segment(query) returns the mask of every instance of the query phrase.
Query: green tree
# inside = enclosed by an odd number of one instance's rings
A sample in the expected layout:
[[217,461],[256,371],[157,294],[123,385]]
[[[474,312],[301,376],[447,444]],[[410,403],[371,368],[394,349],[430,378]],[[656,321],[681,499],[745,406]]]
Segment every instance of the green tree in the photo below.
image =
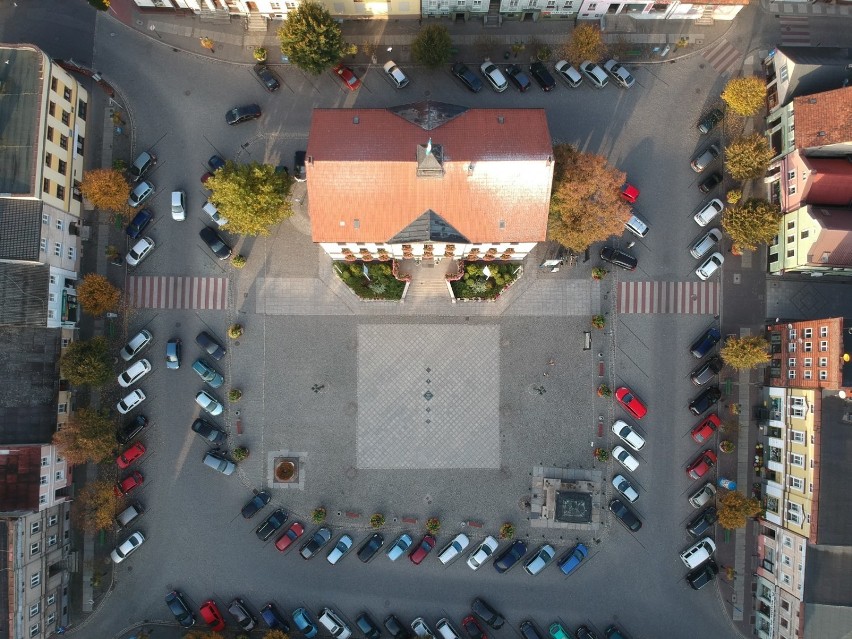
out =
[[76,527],[92,533],[111,528],[114,524],[113,518],[116,514],[117,501],[113,492],[113,485],[110,481],[98,480],[87,484],[80,489],[72,503],[72,518]]
[[573,250],[582,251],[592,244],[622,233],[631,213],[631,207],[620,197],[626,174],[608,166],[603,156],[580,152],[570,145],[562,144],[554,147],[554,174],[549,216],[548,237]]
[[225,228],[231,233],[250,236],[268,235],[270,227],[291,216],[293,212],[288,198],[293,179],[285,173],[277,173],[274,166],[255,163],[247,164],[239,164],[229,161],[207,180],[206,187],[212,191],[210,199],[218,208],[221,214],[229,220]]
[[758,76],[747,76],[730,79],[721,95],[722,99],[733,112],[739,115],[748,117],[757,113],[764,106],[767,92],[765,80]]
[[87,341],[72,341],[59,361],[61,375],[75,385],[102,385],[113,377],[112,358],[106,338],[102,336],[97,336]]
[[732,530],[738,528],[743,528],[746,524],[747,518],[758,514],[763,510],[759,500],[752,498],[748,498],[743,494],[737,491],[732,491],[724,493],[718,500],[718,523],[724,528]]
[[67,423],[53,435],[53,443],[64,458],[71,464],[83,464],[88,462],[99,463],[112,457],[115,447],[115,424],[106,412],[83,408],[71,414]]
[[769,344],[763,336],[744,336],[742,337],[729,337],[722,348],[720,353],[724,363],[738,370],[744,370],[754,368],[761,364],[765,364],[770,361]]
[[289,12],[286,20],[277,33],[281,43],[281,51],[297,67],[313,74],[319,74],[335,64],[350,50],[350,46],[344,41],[340,26],[325,7],[315,2],[301,2],[296,9]]
[[448,30],[445,26],[438,24],[429,24],[419,32],[412,44],[412,55],[414,60],[431,68],[437,68],[449,62],[452,50],[452,41]]
[[130,192],[130,186],[121,171],[114,169],[96,169],[84,172],[80,188],[82,195],[93,204],[96,208],[111,211],[126,211],[129,207],[128,200]]
[[84,277],[77,287],[77,298],[84,311],[94,316],[100,316],[117,309],[121,298],[121,291],[110,283],[105,276],[94,273],[90,273]]
[[758,244],[770,242],[778,232],[779,225],[781,218],[780,207],[762,199],[751,198],[742,203],[728,208],[723,212],[722,225],[725,231],[731,238],[735,246],[740,250],[755,250]]
[[563,45],[562,51],[565,59],[575,67],[586,60],[598,61],[606,54],[606,46],[603,41],[602,35],[599,27],[591,23],[583,23],[574,28],[571,38],[567,43]]
[[737,180],[748,180],[760,178],[765,174],[774,155],[765,136],[759,133],[754,134],[736,139],[725,148],[725,166],[730,175]]

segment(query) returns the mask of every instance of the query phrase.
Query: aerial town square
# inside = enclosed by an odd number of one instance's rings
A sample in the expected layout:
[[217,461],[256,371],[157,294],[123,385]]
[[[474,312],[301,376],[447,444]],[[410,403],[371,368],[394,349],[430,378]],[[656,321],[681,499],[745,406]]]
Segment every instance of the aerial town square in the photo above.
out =
[[793,0],[490,0],[0,0],[0,573],[0,639],[37,639],[61,635],[90,639],[845,639],[852,628],[852,502],[847,479],[852,440],[852,2]]

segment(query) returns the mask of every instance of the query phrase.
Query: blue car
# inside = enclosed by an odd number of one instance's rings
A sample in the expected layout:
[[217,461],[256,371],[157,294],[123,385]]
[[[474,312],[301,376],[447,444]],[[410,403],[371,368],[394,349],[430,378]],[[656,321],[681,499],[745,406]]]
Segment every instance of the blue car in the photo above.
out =
[[137,239],[153,218],[153,213],[148,209],[141,209],[136,215],[127,227],[126,232],[131,239]]
[[523,541],[515,540],[494,562],[493,566],[498,573],[505,573],[527,553],[527,546]]
[[317,625],[312,619],[309,612],[304,608],[297,608],[292,615],[293,620],[296,626],[299,630],[307,639],[311,639],[317,635],[318,631]]
[[575,570],[588,555],[588,550],[582,543],[578,544],[561,559],[557,564],[564,575],[568,575]]
[[698,359],[703,359],[721,339],[721,334],[718,328],[712,327],[703,333],[691,346],[690,349],[691,354]]

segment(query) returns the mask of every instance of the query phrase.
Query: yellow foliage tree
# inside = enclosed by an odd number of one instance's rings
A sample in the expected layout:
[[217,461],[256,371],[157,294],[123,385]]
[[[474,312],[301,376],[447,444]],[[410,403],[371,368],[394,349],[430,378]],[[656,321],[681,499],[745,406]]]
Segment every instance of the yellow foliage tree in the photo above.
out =
[[583,23],[574,28],[570,40],[563,45],[562,51],[567,61],[576,67],[585,60],[597,61],[605,55],[606,49],[599,26],[589,23]]
[[584,250],[590,245],[624,232],[624,225],[631,215],[631,207],[620,197],[626,174],[608,166],[603,156],[579,152],[571,146],[562,144],[554,147],[554,174],[548,226],[548,237],[568,248],[579,251]]
[[725,148],[725,167],[732,177],[738,180],[749,180],[763,177],[774,155],[765,136],[759,133],[754,134],[736,139]]
[[264,633],[263,639],[289,639],[289,635],[281,630],[271,630]]
[[747,117],[755,114],[764,106],[767,92],[765,80],[758,76],[748,76],[730,79],[721,95],[722,99],[734,113]]
[[114,169],[95,169],[84,173],[80,188],[83,196],[91,202],[96,208],[111,211],[125,211],[128,207],[128,199],[130,192],[130,186],[122,173]]
[[748,498],[743,494],[737,491],[733,491],[724,493],[718,500],[718,522],[723,528],[730,529],[743,528],[746,524],[747,518],[757,515],[762,511],[762,507],[759,501],[753,498]]
[[100,316],[110,311],[114,311],[118,308],[121,296],[121,291],[111,284],[106,277],[95,273],[91,273],[85,276],[77,288],[77,298],[80,304],[87,313],[96,316]]
[[61,430],[56,431],[53,436],[53,443],[64,458],[71,464],[83,464],[88,462],[99,463],[112,457],[115,447],[115,423],[109,417],[107,413],[89,409],[81,408],[71,415],[68,421]]
[[742,337],[731,337],[727,339],[720,353],[723,360],[726,364],[738,370],[750,369],[766,363],[770,360],[769,349],[769,344],[763,336],[744,336]]
[[293,179],[288,174],[276,172],[274,166],[255,163],[247,164],[237,164],[229,160],[225,166],[219,169],[206,183],[206,187],[212,191],[210,199],[218,208],[221,214],[229,220],[225,227],[230,233],[244,235],[268,235],[270,227],[291,216],[293,212],[288,198]]
[[117,502],[113,491],[113,485],[110,481],[99,480],[85,484],[80,490],[72,503],[72,518],[76,526],[92,533],[111,528],[114,524],[113,518],[116,513]]
[[723,213],[722,224],[725,231],[731,238],[738,250],[755,250],[758,244],[770,242],[778,232],[778,228],[781,217],[780,207],[765,200],[751,198],[740,204],[728,207]]

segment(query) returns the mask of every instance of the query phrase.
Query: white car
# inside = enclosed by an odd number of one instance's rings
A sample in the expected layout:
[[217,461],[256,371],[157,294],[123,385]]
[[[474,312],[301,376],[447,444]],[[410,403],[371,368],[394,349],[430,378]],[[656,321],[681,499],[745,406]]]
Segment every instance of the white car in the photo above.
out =
[[713,228],[708,231],[691,246],[690,251],[691,254],[694,258],[699,259],[708,253],[722,238],[722,232],[717,228]]
[[438,556],[440,562],[445,565],[464,551],[468,546],[470,542],[469,538],[464,534],[458,534],[449,544],[442,549]]
[[605,72],[601,67],[589,60],[585,60],[580,65],[580,69],[587,77],[595,88],[602,89],[607,85],[609,80]]
[[351,631],[337,614],[329,608],[324,608],[321,612],[318,618],[319,623],[336,639],[349,639],[352,635]]
[[724,209],[724,205],[720,199],[714,198],[698,212],[694,216],[694,221],[700,226],[706,226],[718,216]]
[[418,617],[413,621],[411,623],[411,627],[413,631],[418,638],[423,639],[427,637],[436,637],[432,631],[428,626],[425,621],[422,617]]
[[575,88],[579,86],[582,82],[582,76],[576,69],[565,60],[559,60],[554,67],[556,72],[570,87]]
[[155,192],[155,188],[153,184],[147,181],[141,181],[131,192],[127,203],[132,207],[138,207]]
[[114,549],[111,553],[111,558],[116,564],[120,563],[145,542],[145,538],[142,533],[138,531],[134,533],[126,540]]
[[719,252],[714,252],[695,271],[697,276],[703,281],[708,280],[716,271],[720,269],[724,261],[724,256]]
[[146,398],[145,394],[139,389],[135,389],[116,404],[116,408],[120,414],[126,414],[135,408],[145,400]]
[[138,333],[121,349],[120,354],[125,361],[129,361],[142,352],[151,342],[153,338],[152,334],[148,331],[144,329]]
[[222,227],[228,223],[228,219],[220,215],[217,208],[213,203],[208,200],[204,205],[202,211],[207,214],[218,227]]
[[327,555],[327,561],[332,565],[336,565],[351,549],[353,544],[353,540],[351,536],[347,534],[343,534],[332,549]]
[[199,391],[195,398],[196,403],[203,409],[210,414],[214,416],[220,415],[223,411],[223,405],[212,396],[205,391]]
[[524,569],[530,576],[535,576],[551,563],[555,555],[555,550],[550,544],[545,544],[524,564]]
[[171,194],[171,210],[172,218],[176,221],[185,221],[186,217],[185,194],[183,191],[173,191]]
[[625,497],[625,499],[631,503],[635,502],[639,497],[638,492],[624,476],[619,474],[612,479],[612,486]]
[[498,541],[492,536],[488,536],[483,541],[469,556],[467,560],[467,565],[473,570],[478,570],[494,553],[498,547]]
[[383,67],[386,74],[397,89],[401,89],[405,87],[409,84],[409,80],[399,67],[392,61],[388,61]]
[[707,482],[695,493],[689,497],[689,502],[692,506],[692,507],[697,509],[702,507],[710,501],[715,495],[717,491],[715,486],[711,482]]
[[121,387],[126,388],[134,384],[151,371],[152,368],[150,363],[147,359],[143,359],[128,367],[125,371],[118,376],[118,382]]
[[629,453],[626,449],[621,446],[616,446],[612,451],[614,458],[618,461],[628,470],[632,472],[636,470],[639,464],[638,460]]
[[130,266],[135,267],[150,254],[155,247],[154,241],[148,237],[144,237],[137,241],[127,254],[125,259]]
[[646,443],[643,437],[637,433],[634,429],[625,422],[621,420],[617,420],[612,426],[612,432],[615,434],[632,448],[637,451],[641,450]]
[[604,68],[616,82],[624,88],[629,89],[635,84],[635,80],[631,74],[619,63],[615,59],[611,59],[604,63]]
[[508,82],[500,69],[490,61],[485,61],[480,68],[482,73],[495,91],[502,92],[508,88]]

